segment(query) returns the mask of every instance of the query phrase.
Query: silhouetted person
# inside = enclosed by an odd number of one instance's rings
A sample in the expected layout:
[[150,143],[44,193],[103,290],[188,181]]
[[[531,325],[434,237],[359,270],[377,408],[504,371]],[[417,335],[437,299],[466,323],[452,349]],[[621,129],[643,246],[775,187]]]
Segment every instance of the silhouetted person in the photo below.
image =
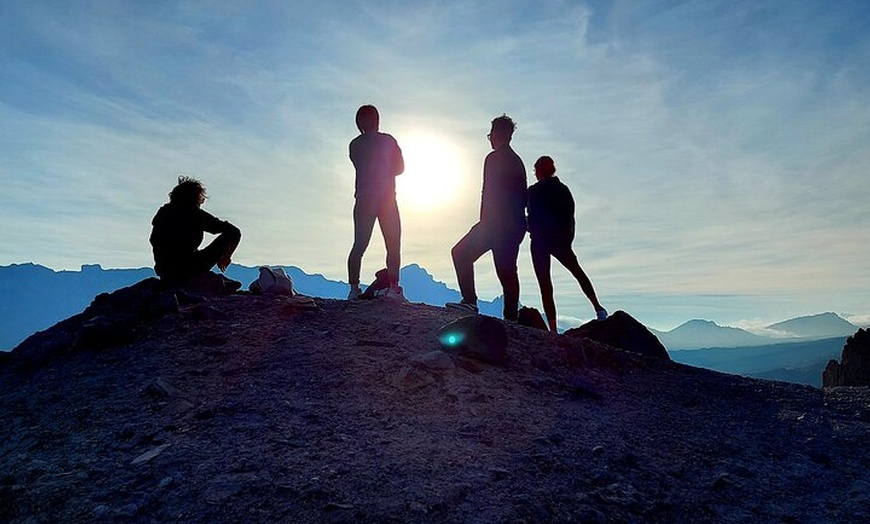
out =
[[497,276],[502,286],[504,295],[504,319],[517,320],[520,289],[517,268],[518,251],[526,230],[525,212],[527,197],[526,171],[522,161],[510,146],[511,139],[516,126],[510,117],[503,115],[492,121],[491,130],[488,136],[493,151],[487,155],[484,164],[480,219],[452,249],[452,256],[462,297],[461,303],[447,303],[447,307],[478,312],[473,263],[488,251],[492,251]]
[[[241,240],[241,231],[229,222],[218,219],[201,208],[207,197],[205,187],[198,180],[185,176],[179,176],[177,186],[169,193],[170,201],[159,209],[152,221],[152,231],[150,237],[155,263],[155,272],[165,282],[171,285],[182,285],[197,277],[210,272],[212,267],[216,265],[223,273],[231,262],[231,256]],[[199,249],[206,232],[218,235],[212,242],[203,249]]]
[[553,159],[548,156],[542,156],[535,163],[535,175],[538,181],[528,189],[528,218],[531,241],[532,262],[541,293],[544,311],[551,331],[557,332],[556,310],[553,294],[553,287],[550,272],[550,256],[554,257],[566,268],[570,271],[593,306],[600,321],[607,317],[607,312],[598,301],[591,282],[580,266],[572,247],[575,230],[575,221],[574,217],[575,205],[571,192],[555,175],[556,170]]
[[401,150],[397,142],[391,135],[379,132],[379,113],[373,105],[364,105],[356,112],[356,124],[361,133],[349,143],[349,156],[356,170],[355,187],[355,203],[353,212],[354,230],[354,242],[348,258],[348,276],[350,287],[348,299],[358,298],[361,293],[360,284],[360,271],[363,255],[369,244],[376,218],[383,235],[386,248],[386,267],[389,287],[384,290],[383,295],[402,298],[402,291],[399,285],[401,226],[399,211],[397,206],[395,177],[404,172],[404,162]]

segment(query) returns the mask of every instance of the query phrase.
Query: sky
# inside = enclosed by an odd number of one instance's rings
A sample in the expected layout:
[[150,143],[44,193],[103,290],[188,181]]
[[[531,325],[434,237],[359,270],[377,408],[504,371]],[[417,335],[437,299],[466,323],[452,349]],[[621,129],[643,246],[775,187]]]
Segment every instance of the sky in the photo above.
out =
[[[571,188],[576,202],[577,235],[573,245],[605,308],[625,310],[652,328],[668,329],[695,317],[750,329],[800,315],[834,311],[858,324],[870,323],[870,183],[870,2],[777,0],[485,1],[80,1],[4,0],[0,14],[0,265],[33,262],[60,270],[95,262],[105,267],[150,267],[149,222],[180,174],[196,176],[209,188],[204,209],[241,227],[244,237],[233,261],[247,265],[284,264],[346,282],[346,259],[352,240],[353,173],[346,147],[358,132],[353,117],[360,104],[375,104],[381,112],[381,130],[396,137],[405,154],[406,172],[398,178],[398,198],[403,224],[402,265],[417,263],[451,287],[457,287],[449,250],[477,219],[489,121],[505,112],[518,122],[512,145],[525,162],[531,184],[534,161],[543,154],[554,157],[559,178]],[[591,319],[594,312],[566,270],[553,265],[556,301],[563,326]],[[523,303],[541,307],[525,239],[519,262]],[[501,292],[488,254],[476,264],[479,295],[488,300]],[[384,265],[384,245],[377,229],[363,261],[363,280]]]

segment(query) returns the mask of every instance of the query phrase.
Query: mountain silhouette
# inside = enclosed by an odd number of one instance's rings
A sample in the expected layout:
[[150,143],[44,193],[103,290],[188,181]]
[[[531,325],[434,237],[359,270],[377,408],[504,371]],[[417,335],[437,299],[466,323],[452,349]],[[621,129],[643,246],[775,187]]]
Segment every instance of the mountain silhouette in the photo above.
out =
[[18,524],[33,522],[375,522],[622,522],[699,523],[864,522],[870,515],[870,457],[865,449],[870,433],[867,388],[819,389],[721,374],[614,348],[583,335],[558,335],[487,317],[503,334],[505,360],[495,365],[450,351],[437,333],[462,314],[445,308],[390,300],[354,301],[316,298],[312,304],[282,297],[162,292],[150,280],[96,298],[86,310],[32,336],[0,359],[0,521]]
[[797,337],[814,338],[818,338],[848,336],[853,334],[858,330],[858,326],[854,325],[833,312],[829,312],[819,314],[799,317],[770,325],[768,329],[785,332]]
[[669,350],[677,350],[716,347],[731,347],[759,345],[769,341],[766,337],[759,336],[738,328],[720,326],[714,322],[706,320],[695,319],[687,322],[670,331],[665,332],[655,331],[656,335]]
[[829,360],[838,357],[841,353],[847,337],[835,337],[827,339],[794,341],[743,347],[709,348],[672,352],[671,356],[677,362],[724,372],[774,380],[781,380],[818,387],[822,387],[822,374]]

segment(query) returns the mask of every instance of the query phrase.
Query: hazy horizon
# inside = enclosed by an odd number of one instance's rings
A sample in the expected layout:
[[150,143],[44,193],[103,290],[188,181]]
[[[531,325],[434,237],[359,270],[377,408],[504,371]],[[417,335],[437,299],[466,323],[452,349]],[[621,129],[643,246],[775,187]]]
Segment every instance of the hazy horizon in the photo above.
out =
[[[558,175],[572,190],[577,203],[575,248],[605,307],[626,310],[653,328],[672,328],[690,318],[705,318],[723,325],[752,326],[830,310],[870,324],[870,241],[870,186],[865,179],[870,147],[870,2],[707,0],[676,4],[665,0],[556,2],[507,1],[179,2],[134,3],[109,0],[70,4],[36,0],[4,2],[0,10],[0,184],[0,265],[30,261],[55,269],[76,269],[82,264],[99,263],[105,267],[150,267],[149,222],[180,174],[195,175],[209,188],[206,210],[241,227],[244,237],[234,261],[251,267],[262,263],[292,265],[344,282],[352,238],[353,170],[347,156],[347,144],[357,133],[353,118],[358,105],[372,103],[380,108],[382,130],[395,136],[405,154],[407,170],[397,181],[403,226],[402,266],[416,262],[452,288],[457,287],[449,250],[477,219],[490,119],[507,112],[519,123],[513,142],[534,183],[531,166],[541,154],[554,157]],[[559,315],[588,320],[593,312],[565,270],[552,265]],[[519,263],[523,303],[541,307],[525,239]],[[480,296],[494,298],[500,291],[488,254],[475,265]],[[363,261],[363,281],[384,265],[384,247],[377,231]]]
[[[626,296],[612,297],[618,306],[609,311],[621,309],[630,313],[647,326],[660,331],[669,331],[691,320],[708,320],[725,327],[737,327],[759,335],[776,338],[781,335],[766,329],[769,325],[791,319],[831,312],[840,316],[858,327],[870,327],[870,317],[825,309],[811,310],[785,316],[769,316],[750,318],[741,315],[741,305],[757,307],[760,301],[737,297],[724,297],[720,296],[696,297],[691,302],[696,309],[690,311],[688,304],[673,304],[686,301],[677,297],[655,296]],[[587,301],[580,291],[568,287],[555,290],[559,296],[559,324],[560,330],[578,326],[590,320],[593,316]],[[103,270],[134,270],[151,269],[151,266],[117,268],[107,267],[97,262],[83,264],[79,268],[59,269],[29,261],[15,264],[34,264],[56,271],[80,272],[86,265],[97,265]],[[323,274],[321,272],[294,264],[268,263],[242,266],[253,268],[262,265],[296,267],[310,275]],[[522,295],[531,299],[521,303],[541,309],[535,283],[532,290]],[[453,283],[443,281],[432,275],[435,281],[444,283],[450,288],[458,291],[458,287]],[[737,320],[723,320],[722,311],[729,311]],[[500,296],[499,292],[493,295],[480,296],[482,300],[492,300]],[[323,275],[330,280],[346,283],[346,278],[333,278]],[[418,264],[420,268],[431,275],[431,271]],[[578,311],[580,315],[571,315],[572,311]],[[9,265],[0,265],[1,269]]]

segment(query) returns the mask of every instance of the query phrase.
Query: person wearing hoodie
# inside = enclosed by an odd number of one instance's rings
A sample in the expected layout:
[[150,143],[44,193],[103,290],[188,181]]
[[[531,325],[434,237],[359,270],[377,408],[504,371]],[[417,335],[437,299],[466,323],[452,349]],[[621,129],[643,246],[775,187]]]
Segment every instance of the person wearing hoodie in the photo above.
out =
[[534,269],[541,293],[544,311],[549,328],[552,332],[557,333],[556,310],[553,293],[553,287],[550,270],[551,257],[556,258],[574,277],[595,310],[598,320],[607,319],[607,311],[599,302],[590,279],[583,270],[572,247],[575,231],[575,204],[570,189],[555,176],[556,168],[553,159],[548,156],[542,156],[535,162],[534,169],[537,182],[528,189],[528,219],[531,242],[531,255]]

